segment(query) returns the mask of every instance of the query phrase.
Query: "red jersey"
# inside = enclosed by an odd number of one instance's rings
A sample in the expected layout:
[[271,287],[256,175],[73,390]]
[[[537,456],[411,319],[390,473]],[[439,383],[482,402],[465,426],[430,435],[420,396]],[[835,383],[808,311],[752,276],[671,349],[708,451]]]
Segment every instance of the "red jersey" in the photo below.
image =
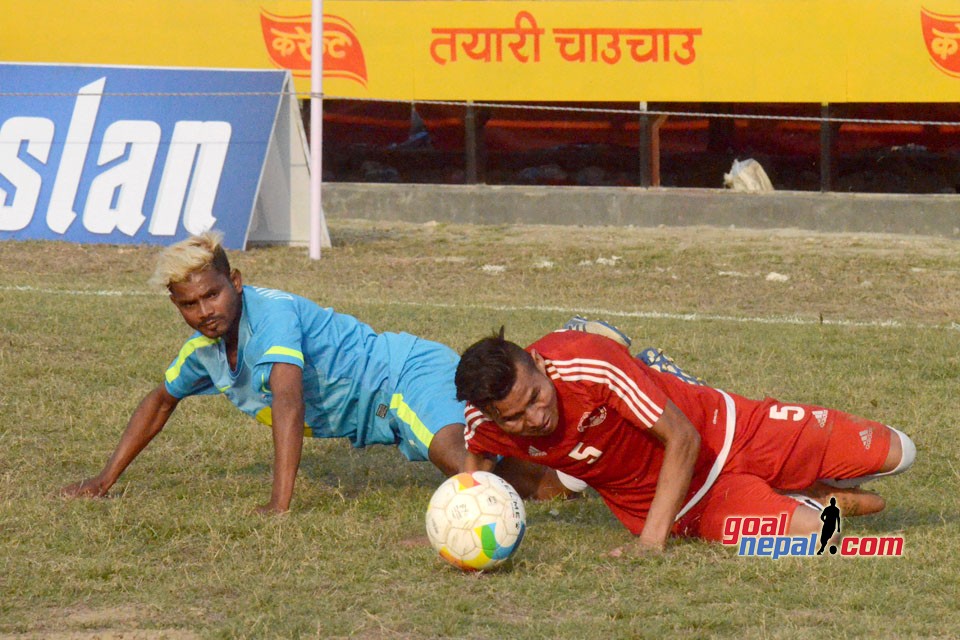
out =
[[[630,355],[626,348],[604,337],[575,331],[554,332],[529,346],[545,359],[546,372],[556,388],[559,417],[557,429],[547,436],[529,437],[509,435],[469,403],[466,408],[466,449],[480,455],[504,455],[543,464],[583,480],[600,494],[616,517],[634,533],[640,534],[654,496],[665,447],[649,430],[661,416],[668,401],[672,401],[690,421],[702,439],[685,505],[680,511],[675,532],[721,540],[725,516],[791,513],[799,503],[777,492],[804,489],[820,478],[855,478],[879,470],[889,449],[889,430],[881,424],[837,411],[806,404],[782,404],[772,398],[756,401],[705,386],[691,385],[672,375],[653,370]],[[722,473],[722,490],[709,491]],[[756,494],[754,480],[766,489]]]

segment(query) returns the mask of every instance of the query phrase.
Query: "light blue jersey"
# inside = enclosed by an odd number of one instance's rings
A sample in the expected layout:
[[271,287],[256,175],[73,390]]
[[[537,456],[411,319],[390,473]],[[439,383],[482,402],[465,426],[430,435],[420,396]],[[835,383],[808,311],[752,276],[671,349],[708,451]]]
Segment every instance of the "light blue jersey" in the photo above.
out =
[[306,434],[316,437],[345,437],[357,448],[373,444],[397,444],[410,460],[425,460],[433,435],[444,425],[463,422],[463,403],[457,402],[453,379],[459,356],[448,347],[404,333],[375,333],[372,328],[349,315],[337,313],[299,296],[282,291],[244,286],[236,371],[230,368],[222,340],[208,338],[197,332],[187,341],[166,372],[166,389],[176,398],[222,393],[238,408],[265,424],[272,425],[270,375],[274,362],[291,363],[303,369]]

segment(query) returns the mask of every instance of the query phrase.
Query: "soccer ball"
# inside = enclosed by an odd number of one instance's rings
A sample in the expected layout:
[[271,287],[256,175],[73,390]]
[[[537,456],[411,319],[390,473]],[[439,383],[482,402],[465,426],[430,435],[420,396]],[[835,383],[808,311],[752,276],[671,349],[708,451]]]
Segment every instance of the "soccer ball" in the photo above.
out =
[[523,501],[512,486],[500,477],[488,472],[477,471],[470,473],[461,473],[449,478],[440,485],[431,498],[426,516],[426,528],[430,542],[444,560],[464,571],[491,570],[504,562],[518,549],[526,528]]

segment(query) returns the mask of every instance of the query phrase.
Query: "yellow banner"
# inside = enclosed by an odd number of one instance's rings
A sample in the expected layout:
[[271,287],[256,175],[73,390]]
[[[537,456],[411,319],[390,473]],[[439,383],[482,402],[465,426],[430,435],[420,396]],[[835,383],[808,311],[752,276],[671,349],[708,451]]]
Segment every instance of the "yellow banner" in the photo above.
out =
[[[732,0],[528,1],[422,1],[326,0],[324,4],[324,90],[325,96],[406,100],[815,102],[960,102],[960,4],[955,0]],[[294,73],[299,93],[308,94],[311,52],[310,1],[183,0],[1,0],[0,59],[7,61],[233,68],[290,68]]]

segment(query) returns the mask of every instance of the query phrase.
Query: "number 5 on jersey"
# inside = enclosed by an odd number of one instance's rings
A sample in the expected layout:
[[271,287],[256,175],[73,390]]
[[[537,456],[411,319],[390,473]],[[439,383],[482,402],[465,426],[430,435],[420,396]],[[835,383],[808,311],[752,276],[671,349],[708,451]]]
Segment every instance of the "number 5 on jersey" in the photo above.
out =
[[603,452],[591,446],[585,446],[585,443],[580,442],[569,452],[568,456],[577,460],[585,460],[588,464],[592,464],[597,461]]
[[805,419],[805,411],[803,407],[791,405],[774,405],[770,407],[769,417],[772,419],[781,420],[790,420],[799,422]]

